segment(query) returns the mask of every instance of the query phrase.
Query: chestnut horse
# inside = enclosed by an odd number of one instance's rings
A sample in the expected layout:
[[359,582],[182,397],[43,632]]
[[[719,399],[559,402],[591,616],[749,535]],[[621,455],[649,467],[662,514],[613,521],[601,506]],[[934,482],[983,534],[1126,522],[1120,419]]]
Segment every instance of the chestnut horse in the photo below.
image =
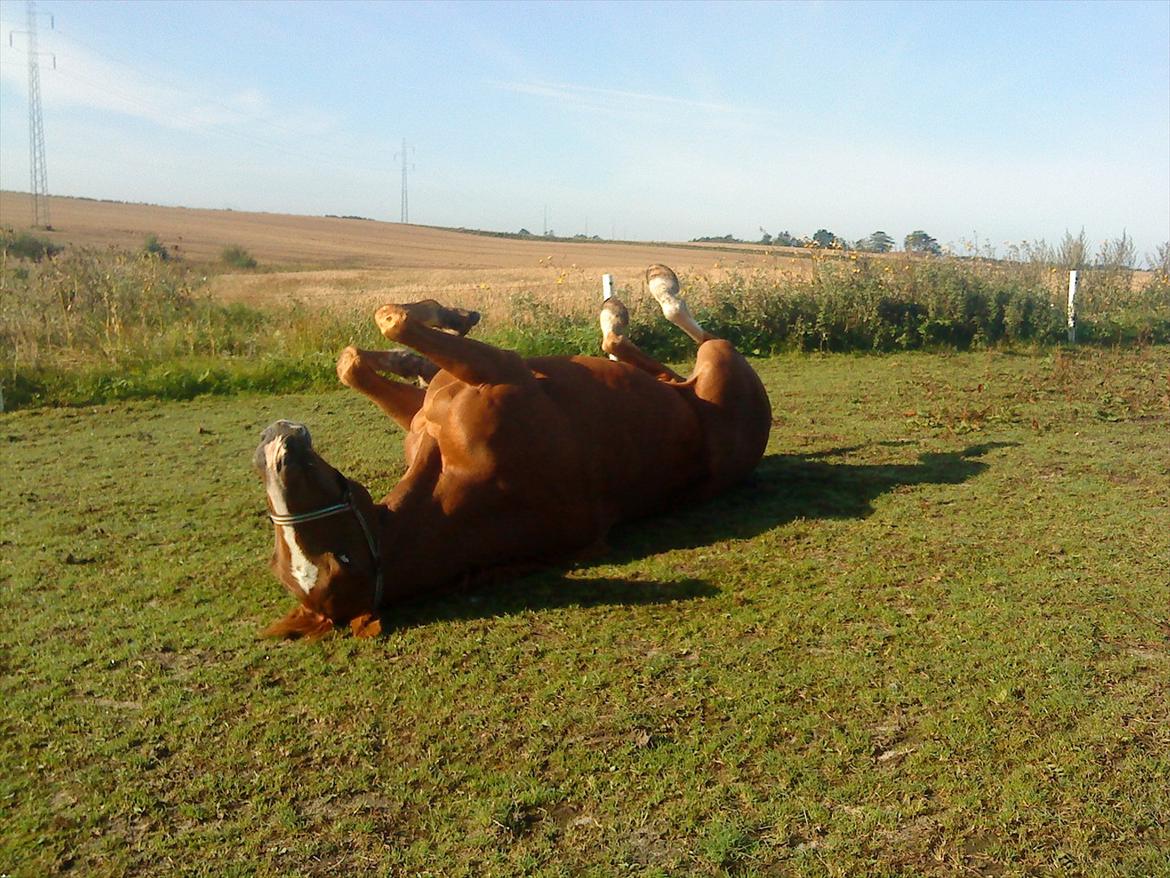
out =
[[[281,420],[264,430],[254,462],[264,481],[276,538],[272,569],[298,602],[296,609],[264,630],[271,636],[317,636],[346,623],[358,637],[380,633],[382,616],[395,599],[438,592],[485,572],[517,565],[563,560],[600,546],[613,525],[716,494],[746,476],[762,458],[771,424],[770,402],[758,376],[731,344],[702,330],[680,297],[677,277],[668,267],[656,265],[647,270],[647,287],[667,317],[698,343],[695,369],[685,380],[638,349],[624,334],[628,321],[625,306],[612,298],[601,309],[602,347],[610,359],[581,356],[528,358],[464,337],[479,315],[429,301],[379,307],[374,318],[384,336],[417,352],[344,350],[336,367],[341,382],[367,396],[405,430],[406,474],[386,497],[375,503],[366,489],[324,461],[314,449],[307,427]],[[427,388],[384,377],[386,372],[428,380]]]

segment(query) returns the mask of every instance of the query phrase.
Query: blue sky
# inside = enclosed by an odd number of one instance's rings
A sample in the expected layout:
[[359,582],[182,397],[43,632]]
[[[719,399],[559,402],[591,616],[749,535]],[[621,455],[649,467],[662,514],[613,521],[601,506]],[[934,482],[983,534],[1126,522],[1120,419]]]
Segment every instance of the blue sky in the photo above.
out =
[[[918,227],[955,246],[975,235],[995,246],[1085,229],[1094,242],[1128,229],[1143,254],[1170,237],[1170,3],[507,3],[43,2],[42,49],[56,53],[57,70],[41,59],[50,192],[192,206],[399,219],[399,176],[394,159],[404,136],[412,146],[411,221],[439,225],[541,231],[545,207],[555,232],[675,241],[709,233],[759,237],[759,227],[808,235],[822,226],[853,240],[881,228],[899,239]],[[8,48],[8,30],[24,28],[25,3],[0,0],[0,188],[28,189],[26,69],[20,34]]]

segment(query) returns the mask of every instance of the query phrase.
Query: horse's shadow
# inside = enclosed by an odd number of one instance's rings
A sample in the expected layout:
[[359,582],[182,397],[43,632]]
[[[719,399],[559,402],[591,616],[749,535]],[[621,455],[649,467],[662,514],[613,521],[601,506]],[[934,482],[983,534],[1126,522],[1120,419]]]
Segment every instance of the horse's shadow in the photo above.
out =
[[[955,452],[919,454],[916,463],[876,464],[829,463],[828,459],[845,456],[865,446],[852,446],[805,454],[766,456],[742,485],[708,502],[685,506],[647,520],[623,525],[610,534],[610,551],[588,563],[625,563],[670,551],[698,547],[728,540],[748,539],[795,520],[865,518],[873,512],[873,500],[903,486],[960,484],[984,472],[990,465],[980,459],[994,449],[1019,443],[983,443]],[[565,575],[585,565],[578,564],[552,568],[439,598],[410,602],[394,609],[389,627],[400,628],[442,620],[458,620],[509,615],[540,609],[580,606],[657,604],[717,595],[720,589],[703,580],[693,578],[667,582]]]
[[[921,453],[914,463],[874,464],[829,463],[830,458],[844,457],[867,446],[855,445],[806,454],[777,454],[766,456],[748,479],[738,487],[707,502],[623,528],[611,536],[615,561],[628,561],[666,551],[698,547],[725,540],[746,539],[798,519],[826,519],[867,518],[873,511],[873,500],[898,488],[930,484],[960,484],[984,472],[990,466],[980,458],[995,449],[1019,444],[996,442],[973,445],[957,452]],[[875,443],[890,446],[902,445],[897,442]]]

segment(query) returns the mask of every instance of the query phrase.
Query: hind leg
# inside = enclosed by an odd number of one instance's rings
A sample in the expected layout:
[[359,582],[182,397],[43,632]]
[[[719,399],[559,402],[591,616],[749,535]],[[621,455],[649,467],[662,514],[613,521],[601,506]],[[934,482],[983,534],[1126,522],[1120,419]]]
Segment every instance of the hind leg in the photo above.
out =
[[704,330],[693,317],[679,294],[679,284],[676,274],[667,266],[656,264],[648,268],[646,274],[647,287],[652,297],[658,302],[666,319],[680,328],[699,345],[716,337]]
[[[459,313],[429,301],[402,305],[389,303],[377,309],[374,319],[383,335],[388,339],[411,348],[460,380],[472,385],[518,383],[532,379],[532,374],[523,360],[514,352],[500,349],[463,336],[446,323],[446,315]],[[467,328],[479,319],[476,314]]]
[[757,464],[765,451],[771,426],[771,405],[762,382],[743,356],[727,340],[711,339],[700,346],[694,371],[688,383],[699,405],[696,410],[702,423],[705,436],[709,479],[703,491],[710,496],[746,476]]
[[363,351],[350,345],[342,352],[337,364],[337,374],[343,384],[365,395],[404,429],[409,430],[412,419],[422,405],[426,392],[417,386],[389,380],[378,373],[379,363],[385,364],[384,355],[396,352],[377,352]]
[[600,318],[600,323],[603,337],[601,347],[611,358],[643,370],[664,381],[682,381],[682,377],[643,352],[624,335],[628,325],[628,311],[621,301],[612,297],[603,303]]

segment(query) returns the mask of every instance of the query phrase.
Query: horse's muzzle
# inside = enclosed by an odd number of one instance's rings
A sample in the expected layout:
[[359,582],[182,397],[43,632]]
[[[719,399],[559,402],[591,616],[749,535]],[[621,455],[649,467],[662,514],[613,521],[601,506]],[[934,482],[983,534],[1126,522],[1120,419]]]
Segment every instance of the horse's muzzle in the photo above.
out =
[[254,464],[260,472],[272,468],[278,470],[288,463],[294,464],[304,462],[312,452],[312,439],[307,426],[286,420],[279,420],[269,425],[262,433],[261,440],[254,458]]

